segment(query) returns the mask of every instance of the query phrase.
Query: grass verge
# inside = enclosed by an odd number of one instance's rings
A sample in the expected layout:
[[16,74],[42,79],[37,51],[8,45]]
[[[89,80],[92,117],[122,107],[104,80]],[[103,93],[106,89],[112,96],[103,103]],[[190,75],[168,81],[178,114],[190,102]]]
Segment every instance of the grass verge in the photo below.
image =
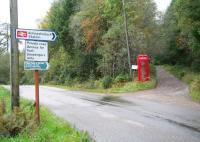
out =
[[132,92],[136,92],[138,91],[151,89],[155,88],[156,84],[156,80],[154,79],[149,80],[151,81],[146,82],[142,82],[136,81],[132,82],[120,83],[113,84],[111,88],[107,89],[104,89],[100,84],[101,81],[95,81],[95,86],[97,87],[89,87],[89,85],[87,83],[75,84],[73,86],[57,85],[48,85],[48,86],[60,88],[64,89],[80,91],[94,92],[97,93],[121,93]]
[[167,70],[175,76],[189,85],[190,89],[190,95],[194,101],[199,102],[200,104],[200,74],[199,72],[195,72],[193,71],[189,68],[181,66],[176,66],[164,65],[165,69]]
[[124,81],[122,82],[115,82],[115,80],[114,78],[112,82],[111,87],[107,89],[104,89],[102,85],[103,80],[99,80],[93,81],[95,80],[90,80],[86,82],[82,83],[73,83],[70,85],[48,85],[46,86],[50,86],[64,89],[73,90],[83,91],[101,93],[121,93],[132,92],[136,92],[138,91],[152,89],[156,87],[157,81],[156,74],[156,70],[155,66],[151,65],[150,68],[150,80],[145,82],[140,82],[135,79],[135,81],[129,82]]
[[[58,118],[53,114],[49,112],[46,108],[42,107],[41,108],[41,124],[29,130],[26,129],[24,130],[16,136],[14,137],[4,137],[0,135],[0,142],[89,142],[93,141],[86,132],[80,132],[71,127],[68,123],[64,122],[62,119]],[[1,87],[0,88],[0,100],[3,99],[5,100],[6,108],[7,113],[10,113],[9,108],[10,104],[10,100],[9,93],[8,91]],[[34,108],[30,106],[34,104],[30,102],[25,100],[21,100],[21,108],[23,108],[23,111],[30,114],[34,112]]]

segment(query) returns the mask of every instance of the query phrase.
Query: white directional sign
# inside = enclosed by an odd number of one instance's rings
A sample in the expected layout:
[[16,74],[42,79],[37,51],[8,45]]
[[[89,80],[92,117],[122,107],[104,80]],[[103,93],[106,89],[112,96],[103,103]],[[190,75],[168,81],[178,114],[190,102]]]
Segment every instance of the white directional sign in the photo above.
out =
[[47,62],[48,60],[48,43],[46,42],[30,41],[26,41],[25,44],[25,60],[28,61],[34,61]]
[[24,69],[27,70],[48,70],[49,68],[49,63],[47,62],[39,62],[25,61],[24,64]]
[[29,40],[44,41],[55,41],[57,37],[56,33],[54,31],[42,30],[25,29],[16,29],[16,38],[18,39],[25,40]]
[[136,65],[132,65],[132,69],[135,70],[139,69],[138,68],[138,66]]

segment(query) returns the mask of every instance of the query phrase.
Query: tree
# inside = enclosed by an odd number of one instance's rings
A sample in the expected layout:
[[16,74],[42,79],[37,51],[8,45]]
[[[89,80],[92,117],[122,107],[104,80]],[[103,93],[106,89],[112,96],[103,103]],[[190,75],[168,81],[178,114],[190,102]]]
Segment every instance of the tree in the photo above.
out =
[[[125,39],[124,25],[122,13],[122,5],[121,0],[83,0],[79,1],[73,0],[59,0],[54,2],[49,12],[41,24],[41,27],[49,29],[53,29],[58,32],[59,38],[58,42],[50,46],[50,61],[51,69],[44,75],[47,81],[53,80],[58,83],[65,83],[72,80],[85,81],[94,75],[96,79],[108,75],[115,77],[120,74],[127,74],[129,67],[127,60],[127,51]],[[128,19],[129,42],[131,42],[131,51],[133,53],[131,57],[133,63],[136,54],[143,52],[148,53],[152,44],[153,44],[152,40],[154,36],[155,21],[155,16],[156,10],[154,2],[151,0],[135,0],[131,1],[127,0],[126,2],[125,9],[127,13]]]
[[11,56],[7,53],[3,53],[5,54],[0,55],[0,84],[8,84],[10,79],[10,76],[9,78],[10,74],[10,63],[9,56]]
[[186,65],[196,70],[200,70],[199,63],[200,65],[200,58],[199,60],[200,52],[200,27],[199,29],[200,23],[200,16],[197,14],[200,10],[200,2],[197,0],[173,0],[165,15],[164,19],[163,30],[164,35],[163,37],[166,41],[164,45],[165,49],[164,48],[165,54],[162,55],[165,63],[168,63],[182,65]]
[[0,55],[1,55],[7,51],[8,49],[8,41],[9,37],[8,32],[8,24],[4,23],[6,24],[1,24],[0,27]]
[[[112,71],[108,74],[113,74],[113,77],[117,76],[121,72],[127,73],[129,66],[127,60],[127,53],[125,35],[123,23],[124,24],[122,13],[122,5],[121,0],[106,0],[104,8],[104,17],[107,21],[108,29],[105,33],[103,37],[103,47],[100,51],[103,57],[103,58],[100,62],[99,67],[101,70]],[[154,30],[156,27],[156,10],[155,3],[151,0],[136,0],[132,1],[126,1],[125,9],[127,14],[128,24],[128,29],[131,52],[131,59],[132,64],[135,63],[136,55],[140,53],[150,53],[150,48],[153,44],[152,40],[154,36]]]

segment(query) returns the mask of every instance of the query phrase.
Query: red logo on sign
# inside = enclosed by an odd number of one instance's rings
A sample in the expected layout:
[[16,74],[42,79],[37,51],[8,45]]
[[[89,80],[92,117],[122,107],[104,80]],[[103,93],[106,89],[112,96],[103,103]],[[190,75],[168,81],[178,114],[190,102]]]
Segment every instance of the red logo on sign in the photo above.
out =
[[27,34],[28,36],[27,31],[17,31],[17,37],[22,38],[27,38]]

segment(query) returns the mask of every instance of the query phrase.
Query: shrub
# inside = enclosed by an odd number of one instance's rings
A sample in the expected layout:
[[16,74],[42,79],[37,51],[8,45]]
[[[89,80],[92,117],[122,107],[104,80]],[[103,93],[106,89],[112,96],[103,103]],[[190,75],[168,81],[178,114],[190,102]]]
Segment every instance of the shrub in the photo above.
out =
[[196,71],[200,71],[200,59],[197,59],[193,61],[191,67],[192,65],[192,69]]
[[73,78],[72,80],[71,76],[67,75],[69,76],[65,77],[65,83],[64,84],[68,86],[72,86],[74,83]]
[[35,126],[35,121],[33,120],[34,116],[33,118],[32,114],[25,113],[25,112],[18,108],[15,108],[13,112],[11,113],[6,113],[6,108],[5,101],[1,100],[0,105],[0,136],[4,136],[11,137],[17,136],[20,133],[24,131],[32,130],[36,125]]
[[89,81],[88,88],[92,89],[95,88],[95,75],[93,71],[90,72],[88,83]]
[[112,85],[112,78],[109,76],[105,76],[102,81],[102,85],[104,89],[107,89],[111,87]]
[[156,66],[152,64],[149,65],[150,71],[150,75],[151,77],[155,77],[156,75]]
[[125,74],[121,74],[119,75],[115,78],[115,82],[118,83],[122,83],[127,82],[131,79],[129,79],[129,75]]
[[200,93],[200,76],[199,76],[195,79],[194,80],[191,85],[191,89],[195,91],[199,91]]
[[191,84],[191,89],[190,92],[191,90],[191,95],[193,98],[195,100],[199,102],[200,102],[200,76],[198,76],[198,77],[194,79],[194,80]]

